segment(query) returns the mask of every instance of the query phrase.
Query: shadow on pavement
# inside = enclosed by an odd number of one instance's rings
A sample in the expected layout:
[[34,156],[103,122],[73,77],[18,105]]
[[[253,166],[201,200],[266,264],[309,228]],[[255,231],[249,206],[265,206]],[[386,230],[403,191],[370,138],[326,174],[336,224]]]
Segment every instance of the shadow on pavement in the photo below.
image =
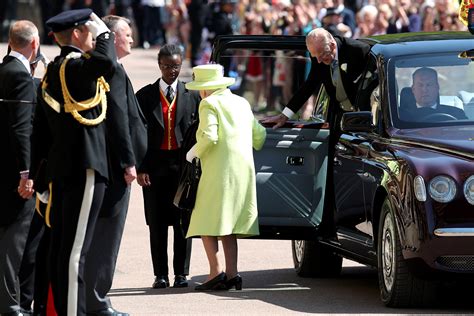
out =
[[[377,271],[372,268],[362,266],[344,267],[340,277],[329,279],[295,278],[294,269],[286,269],[255,271],[241,272],[243,280],[243,291],[234,290],[205,292],[206,294],[217,296],[221,299],[236,300],[258,300],[279,306],[295,312],[310,313],[366,313],[389,314],[397,313],[410,314],[419,314],[421,310],[399,309],[387,308],[380,302],[377,275]],[[423,309],[430,314],[445,314],[449,308],[449,314],[458,313],[463,314],[472,312],[473,304],[468,291],[464,291],[458,287],[451,285],[440,289],[439,305],[431,307],[436,309]],[[189,287],[176,289],[126,288],[111,290],[110,297],[142,295],[168,295],[200,293],[193,290],[195,286],[205,281],[206,275],[192,276],[189,282]]]

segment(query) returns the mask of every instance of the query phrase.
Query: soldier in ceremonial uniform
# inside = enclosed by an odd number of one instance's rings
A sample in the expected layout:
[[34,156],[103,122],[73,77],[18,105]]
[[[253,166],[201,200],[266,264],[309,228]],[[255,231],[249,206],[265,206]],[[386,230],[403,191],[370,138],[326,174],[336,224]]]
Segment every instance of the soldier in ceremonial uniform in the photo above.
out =
[[18,299],[18,277],[22,258],[34,209],[34,201],[30,199],[33,193],[32,187],[33,183],[29,176],[30,166],[30,148],[31,124],[36,96],[34,82],[31,74],[30,63],[36,58],[40,42],[37,28],[31,21],[21,20],[12,24],[9,33],[9,45],[11,50],[0,66],[0,138],[4,151],[0,157],[0,162],[3,167],[3,175],[0,184],[0,200],[2,204],[0,223],[0,315],[22,315]]
[[162,47],[158,54],[158,62],[162,75],[155,83],[147,85],[137,92],[137,98],[148,124],[148,147],[143,163],[139,168],[137,181],[143,187],[143,191],[146,221],[150,232],[150,245],[155,278],[152,288],[164,288],[169,287],[167,246],[168,242],[168,226],[173,226],[174,236],[173,258],[174,280],[173,287],[187,287],[188,283],[185,276],[189,274],[189,260],[191,248],[191,240],[186,240],[182,231],[180,223],[180,210],[173,205],[173,200],[177,189],[179,177],[180,149],[184,134],[197,117],[197,109],[200,99],[198,93],[186,89],[183,82],[178,80],[182,62],[182,52],[179,46],[167,44]]
[[[114,71],[105,77],[110,86],[110,91],[108,95],[109,112],[106,119],[108,137],[107,138],[110,154],[111,176],[97,223],[91,247],[87,256],[85,274],[88,315],[119,315],[124,316],[129,314],[118,312],[113,308],[107,295],[112,285],[116,262],[129,205],[131,183],[136,177],[136,166],[140,165],[146,152],[147,142],[147,133],[144,115],[139,106],[131,83],[122,65],[118,64]],[[129,20],[118,16],[110,15],[102,18],[106,25],[115,35],[115,45],[117,56],[119,60],[131,53],[131,46],[133,42]]]
[[[106,143],[105,116],[107,112],[107,102],[106,93],[109,87],[103,76],[111,72],[116,65],[116,58],[114,46],[114,36],[100,19],[88,8],[63,12],[47,20],[47,26],[52,29],[55,39],[61,48],[60,54],[49,64],[41,85],[41,91],[35,116],[33,135],[33,150],[36,154],[31,165],[36,165],[40,158],[47,158],[46,176],[50,184],[49,195],[52,209],[51,226],[51,282],[56,310],[59,315],[68,315],[73,316],[86,314],[86,288],[84,282],[84,266],[90,245],[109,176]],[[95,49],[93,44],[95,38]]]

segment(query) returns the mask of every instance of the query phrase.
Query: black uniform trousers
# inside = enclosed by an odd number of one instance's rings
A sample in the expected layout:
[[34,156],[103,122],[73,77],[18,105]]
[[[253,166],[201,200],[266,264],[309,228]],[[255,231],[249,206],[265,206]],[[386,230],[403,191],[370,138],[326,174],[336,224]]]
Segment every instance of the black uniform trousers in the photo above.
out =
[[86,258],[85,272],[86,292],[87,312],[91,312],[103,310],[111,307],[111,303],[107,295],[111,288],[118,254],[121,242],[129,204],[131,186],[122,181],[118,181],[109,185],[105,192],[104,200],[94,232],[93,243],[90,248]]
[[144,202],[147,225],[149,226],[150,236],[150,243],[154,274],[156,276],[168,276],[168,257],[167,253],[168,239],[168,226],[173,226],[173,265],[174,275],[188,275],[192,240],[187,240],[181,226],[181,210],[174,206],[173,201],[177,189],[179,178],[178,166],[179,158],[179,151],[161,151],[159,164],[165,163],[168,167],[166,172],[161,174],[150,174],[151,186],[143,188]]
[[9,224],[4,226],[0,226],[0,314],[12,312],[19,308],[20,300],[20,285],[18,279],[22,258],[25,248],[29,230],[34,210],[34,199],[24,200],[15,194],[15,199],[14,203],[8,203],[11,201],[1,201],[8,207],[14,207],[19,214],[14,221]]
[[86,255],[90,247],[97,219],[101,208],[106,187],[106,179],[92,169],[81,170],[77,175],[53,180],[52,198],[53,208],[51,238],[51,268],[50,272],[55,306],[58,315],[86,315],[86,290],[84,278],[84,268],[86,260]]

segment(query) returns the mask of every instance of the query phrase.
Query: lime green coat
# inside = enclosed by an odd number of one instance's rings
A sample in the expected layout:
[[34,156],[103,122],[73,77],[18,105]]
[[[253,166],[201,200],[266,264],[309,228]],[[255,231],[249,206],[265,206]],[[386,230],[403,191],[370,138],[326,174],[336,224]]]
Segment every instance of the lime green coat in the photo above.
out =
[[265,129],[254,117],[249,103],[243,98],[234,94],[228,89],[220,89],[201,101],[199,108],[199,115],[200,121],[196,136],[196,155],[201,159],[202,173],[198,188],[195,207],[192,214],[187,236],[223,236],[235,234],[239,237],[245,237],[259,234],[256,192],[256,184],[253,154],[253,148],[260,149],[263,145],[266,135]]

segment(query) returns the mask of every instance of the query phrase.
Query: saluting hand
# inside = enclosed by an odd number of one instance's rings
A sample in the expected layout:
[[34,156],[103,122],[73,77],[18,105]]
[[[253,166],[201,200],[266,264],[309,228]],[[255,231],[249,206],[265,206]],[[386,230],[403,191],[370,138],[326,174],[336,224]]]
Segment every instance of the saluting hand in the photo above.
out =
[[144,187],[152,185],[150,179],[149,174],[145,173],[139,173],[137,179],[137,181],[139,185]]
[[101,34],[105,33],[106,32],[110,32],[109,28],[106,25],[94,12],[90,16],[91,20],[87,21],[85,25],[91,33],[94,39]]

